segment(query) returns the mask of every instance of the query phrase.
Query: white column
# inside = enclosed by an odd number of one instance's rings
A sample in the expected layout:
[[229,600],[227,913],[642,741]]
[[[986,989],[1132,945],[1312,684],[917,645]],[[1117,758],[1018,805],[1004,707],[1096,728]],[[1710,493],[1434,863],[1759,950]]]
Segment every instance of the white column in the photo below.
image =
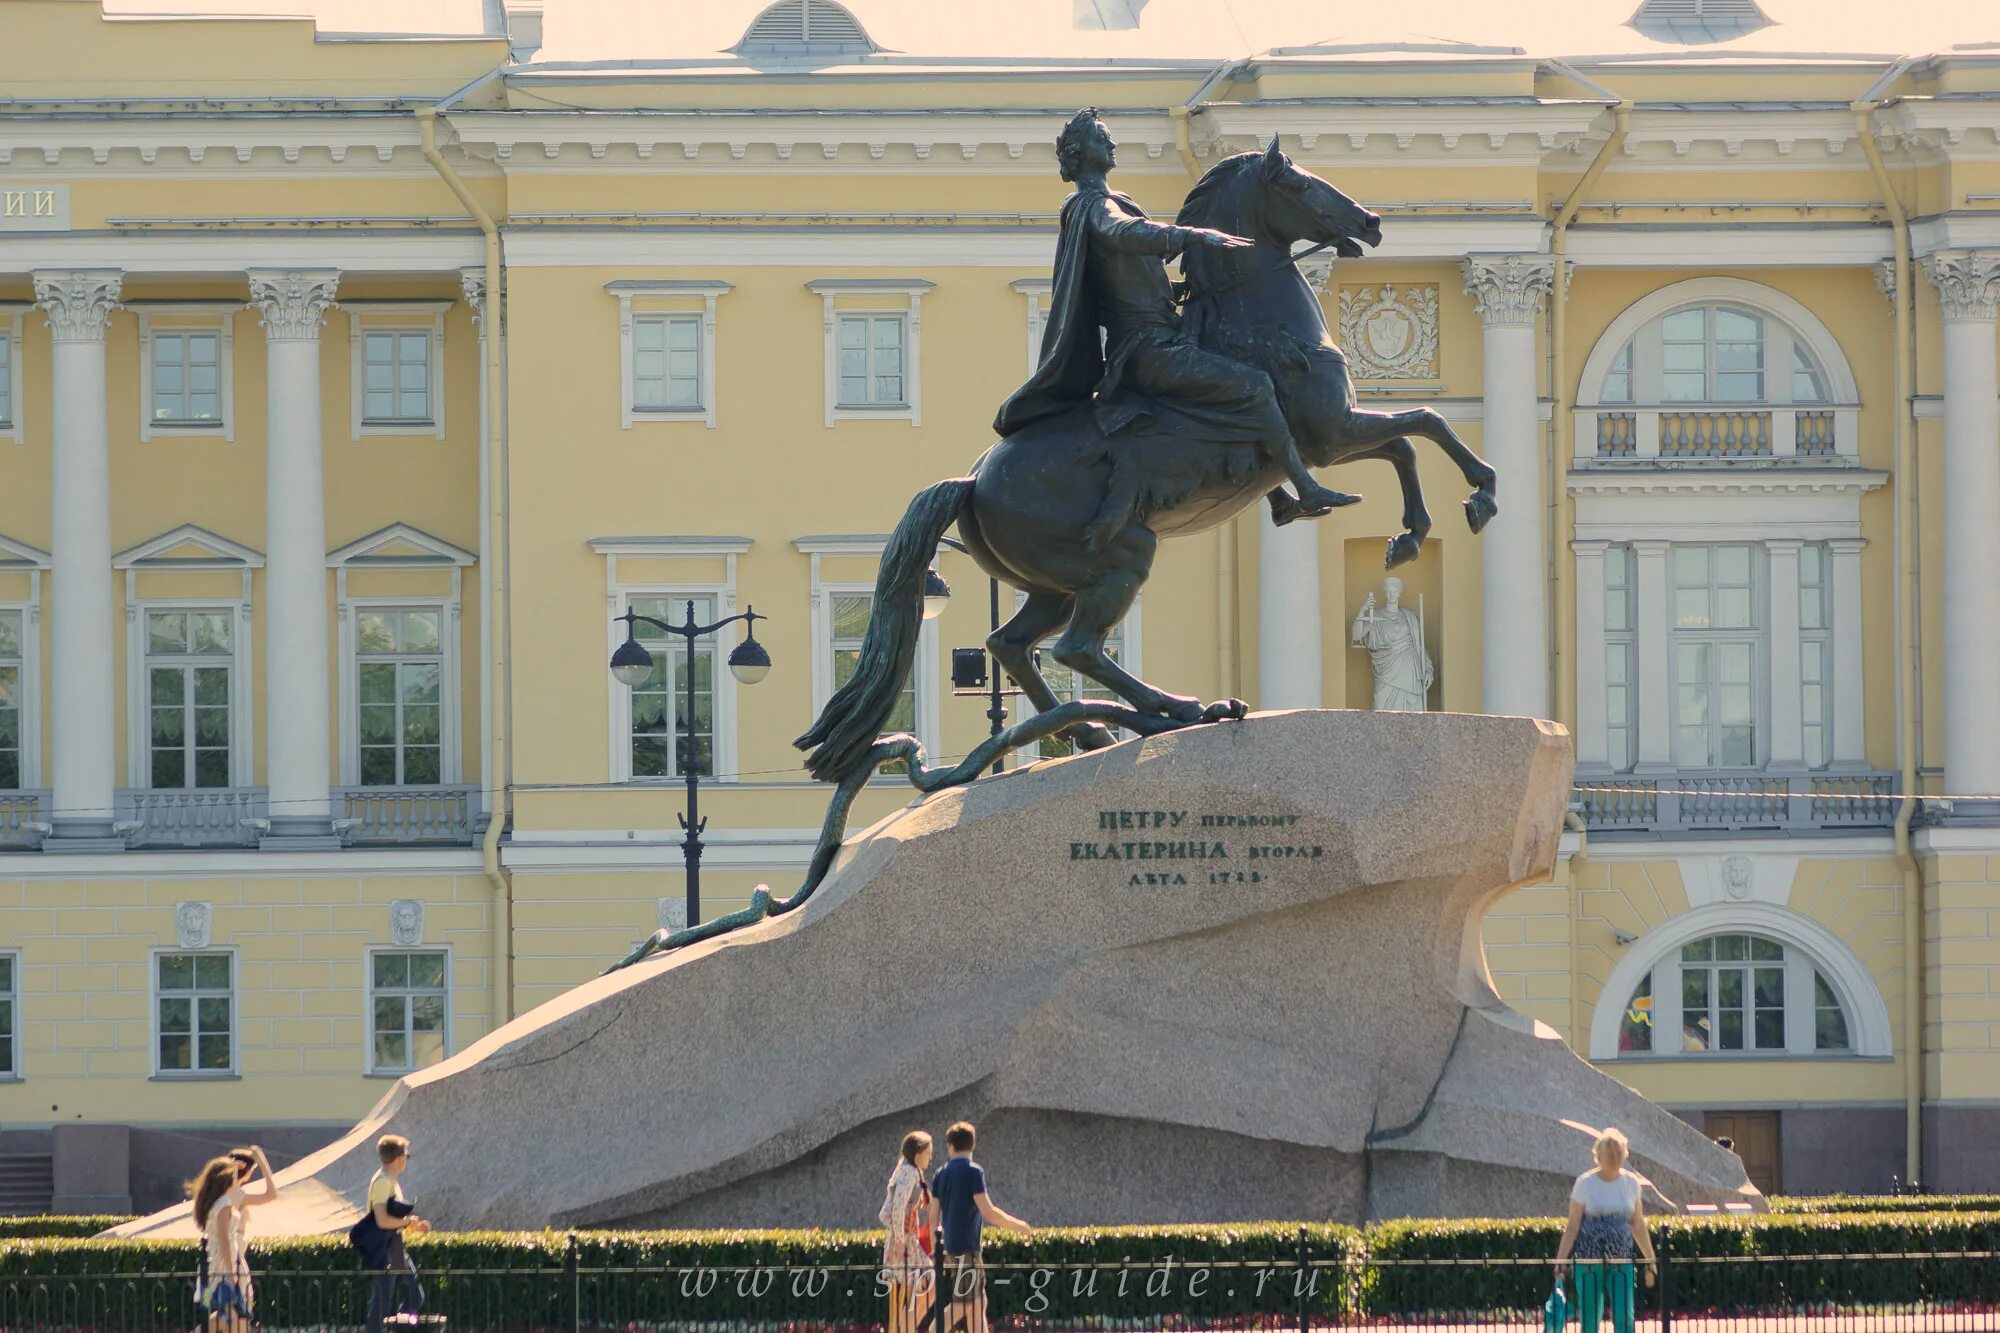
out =
[[1796,769],[1804,766],[1799,604],[1800,598],[1800,552],[1804,542],[1797,539],[1771,539],[1766,541],[1771,626],[1769,674],[1770,704],[1769,768]]
[[2000,796],[2000,578],[2000,435],[2000,375],[1996,375],[1996,313],[2000,313],[2000,251],[1946,251],[1927,257],[1924,267],[1939,290],[1943,321],[1944,400],[1942,609],[1944,650],[1945,787],[1950,794]]
[[1257,707],[1264,710],[1321,708],[1322,704],[1323,639],[1318,532],[1314,521],[1296,521],[1282,528],[1273,526],[1261,506],[1253,512],[1260,521],[1259,558],[1259,663]]
[[267,737],[267,765],[271,827],[264,845],[300,849],[339,845],[332,827],[329,638],[319,359],[319,334],[326,310],[333,304],[338,274],[330,270],[252,270],[249,274],[252,306],[260,311],[267,344]]
[[1464,289],[1474,296],[1483,325],[1483,454],[1500,475],[1501,511],[1482,533],[1483,707],[1489,714],[1548,715],[1548,586],[1537,401],[1535,325],[1553,278],[1552,261],[1535,255],[1473,255],[1463,261]]
[[1577,770],[1609,770],[1607,705],[1605,671],[1605,555],[1608,543],[1601,541],[1579,541],[1571,543],[1575,558],[1576,634],[1576,735],[1574,739]]
[[52,338],[53,420],[51,649],[53,830],[44,850],[100,851],[124,848],[112,828],[116,764],[114,721],[118,711],[114,674],[112,555],[106,397],[106,330],[121,293],[122,275],[116,270],[35,272],[36,302],[48,315]]
[[1867,542],[1863,538],[1848,538],[1829,541],[1832,598],[1831,623],[1833,713],[1832,766],[1853,769],[1866,768],[1862,665],[1864,654],[1860,554]]
[[486,340],[494,331],[486,321],[486,269],[481,265],[461,269],[462,292],[479,332],[479,382],[480,404],[478,446],[479,530],[480,667],[479,671],[480,801],[483,809],[494,809],[497,786],[493,765],[492,722],[493,667],[492,637],[494,626],[492,586],[493,564],[489,554],[494,548],[491,530],[491,494],[495,479],[490,476],[488,362]]
[[1635,638],[1639,694],[1637,772],[1669,771],[1673,765],[1669,648],[1667,628],[1669,612],[1668,541],[1638,540],[1631,543],[1634,552],[1636,599]]

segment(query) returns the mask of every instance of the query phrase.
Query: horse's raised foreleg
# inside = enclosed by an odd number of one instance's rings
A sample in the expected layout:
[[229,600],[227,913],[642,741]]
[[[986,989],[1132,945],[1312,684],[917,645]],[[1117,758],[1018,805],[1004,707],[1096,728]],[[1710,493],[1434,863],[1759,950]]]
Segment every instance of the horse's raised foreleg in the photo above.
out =
[[1128,526],[1103,553],[1107,566],[1096,580],[1077,594],[1070,621],[1052,651],[1056,661],[1112,690],[1140,712],[1165,717],[1185,725],[1243,715],[1244,707],[1238,700],[1205,707],[1199,699],[1167,693],[1132,676],[1110,657],[1106,647],[1109,635],[1129,611],[1150,570],[1159,539],[1153,532],[1135,523]]
[[1390,540],[1385,561],[1385,568],[1394,568],[1416,558],[1431,527],[1431,520],[1424,502],[1414,448],[1406,437],[1397,437],[1362,457],[1390,462],[1395,469],[1404,499],[1402,522],[1405,530]]
[[[1048,712],[1062,703],[1036,667],[1033,655],[1035,648],[1071,616],[1076,599],[1060,593],[1032,592],[1027,595],[1016,615],[988,637],[987,648],[1004,671],[1014,679],[1037,712]],[[1069,728],[1066,734],[1082,749],[1097,749],[1115,743],[1115,735],[1102,725],[1091,723]]]
[[1441,415],[1432,408],[1423,407],[1396,412],[1373,412],[1349,405],[1342,419],[1331,427],[1334,438],[1346,444],[1361,443],[1372,449],[1398,436],[1417,436],[1435,442],[1451,459],[1474,490],[1464,503],[1468,525],[1474,533],[1480,532],[1498,511],[1494,493],[1498,479],[1494,469],[1464,444]]

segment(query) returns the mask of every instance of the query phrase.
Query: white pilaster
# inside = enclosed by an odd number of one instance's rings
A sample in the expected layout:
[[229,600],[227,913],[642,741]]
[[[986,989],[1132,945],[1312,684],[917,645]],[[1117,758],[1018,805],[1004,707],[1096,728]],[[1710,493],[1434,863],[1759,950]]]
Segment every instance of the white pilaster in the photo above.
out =
[[1634,554],[1636,597],[1636,654],[1639,676],[1637,770],[1659,772],[1673,768],[1667,625],[1669,613],[1668,563],[1670,543],[1657,540],[1639,540],[1631,543]]
[[1273,526],[1266,515],[1259,513],[1259,668],[1256,707],[1266,710],[1322,707],[1323,639],[1318,533],[1315,521],[1298,521],[1281,528]]
[[1800,632],[1800,552],[1804,542],[1796,539],[1771,539],[1766,541],[1770,610],[1770,727],[1768,763],[1772,769],[1798,769],[1804,765]]
[[487,319],[486,269],[481,265],[461,269],[462,294],[479,332],[479,393],[478,480],[480,511],[479,524],[479,585],[480,647],[479,688],[480,784],[484,809],[492,809],[496,790],[492,736],[493,665],[492,638],[494,627],[492,586],[495,569],[490,553],[494,549],[491,530],[492,490],[496,480],[490,475],[490,438],[487,339],[497,334],[497,320],[490,324]]
[[1576,765],[1579,771],[1609,770],[1605,635],[1605,555],[1609,543],[1601,541],[1580,541],[1571,543],[1575,558],[1576,634]]
[[267,625],[267,770],[270,799],[270,832],[265,845],[294,848],[338,845],[332,825],[329,639],[319,357],[319,335],[326,311],[333,303],[339,274],[330,270],[251,270],[251,305],[261,312],[267,347]]
[[33,274],[37,305],[48,315],[52,340],[53,383],[52,546],[53,600],[49,610],[52,657],[53,834],[43,843],[46,850],[102,851],[123,849],[112,827],[116,775],[112,557],[106,394],[106,331],[122,290],[122,274],[116,270],[39,271]]
[[1944,642],[1945,787],[1952,794],[2000,797],[2000,578],[2000,450],[2000,374],[1996,374],[1996,314],[2000,314],[2000,251],[1943,251],[1926,258],[1925,269],[1939,292],[1943,320],[1944,402],[1942,613]]
[[1483,707],[1487,713],[1545,716],[1549,713],[1547,580],[1537,398],[1535,325],[1553,280],[1553,262],[1536,255],[1473,255],[1463,261],[1464,289],[1474,296],[1483,326],[1483,383],[1482,452],[1517,499],[1504,505],[1480,537],[1483,578]]
[[1867,542],[1862,538],[1845,538],[1829,541],[1832,604],[1831,620],[1833,715],[1832,765],[1839,768],[1866,768],[1862,665],[1864,654],[1860,554]]

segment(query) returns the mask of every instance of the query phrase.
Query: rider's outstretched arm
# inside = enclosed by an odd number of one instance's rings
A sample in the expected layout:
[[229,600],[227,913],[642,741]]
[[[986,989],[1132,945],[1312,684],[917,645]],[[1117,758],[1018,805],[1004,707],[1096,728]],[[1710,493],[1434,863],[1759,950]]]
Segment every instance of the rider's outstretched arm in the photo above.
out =
[[1128,253],[1171,257],[1180,253],[1191,243],[1190,229],[1125,215],[1109,197],[1099,199],[1085,214],[1093,231],[1115,249]]

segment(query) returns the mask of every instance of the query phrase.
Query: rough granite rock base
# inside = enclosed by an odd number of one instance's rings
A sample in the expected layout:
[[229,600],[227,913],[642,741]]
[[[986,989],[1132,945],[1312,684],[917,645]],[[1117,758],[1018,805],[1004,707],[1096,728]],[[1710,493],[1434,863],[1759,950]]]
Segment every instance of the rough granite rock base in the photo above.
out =
[[[281,1174],[288,1201],[259,1212],[259,1233],[330,1230],[356,1215],[381,1132],[405,1133],[419,1146],[408,1181],[424,1212],[442,1227],[871,1225],[902,1133],[976,1119],[996,1201],[1043,1224],[1559,1214],[1597,1126],[1616,1125],[1632,1136],[1636,1166],[1673,1200],[1759,1202],[1737,1158],[1579,1059],[1551,1032],[1503,1006],[1488,979],[1478,927],[1494,900],[1551,872],[1571,779],[1568,735],[1552,723],[1489,716],[1318,711],[1255,715],[1034,766],[925,799],[851,840],[836,870],[802,911],[581,985],[391,1091],[350,1135]],[[129,1225],[134,1233],[190,1230],[185,1207]]]

